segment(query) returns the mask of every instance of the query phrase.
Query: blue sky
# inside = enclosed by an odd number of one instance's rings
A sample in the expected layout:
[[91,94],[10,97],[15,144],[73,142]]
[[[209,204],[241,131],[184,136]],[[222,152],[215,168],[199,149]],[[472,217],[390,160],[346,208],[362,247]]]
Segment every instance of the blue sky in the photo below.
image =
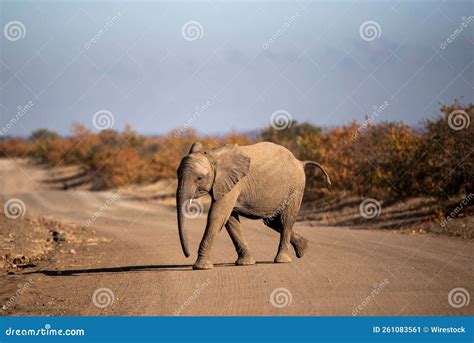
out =
[[[189,124],[203,133],[224,133],[233,130],[246,131],[268,126],[273,112],[283,110],[289,113],[293,119],[323,126],[346,124],[352,120],[362,121],[381,105],[389,103],[375,120],[404,121],[414,126],[422,120],[439,114],[439,103],[451,103],[456,98],[464,97],[463,103],[473,102],[474,68],[474,11],[472,1],[368,1],[196,2],[160,2],[2,1],[0,22],[2,30],[0,40],[0,127],[8,126],[7,135],[25,135],[38,128],[46,127],[63,134],[69,133],[73,122],[81,122],[92,129],[95,112],[106,110],[113,115],[113,128],[120,130],[127,122],[140,133],[160,134]],[[19,21],[20,38],[7,30]],[[18,115],[18,107],[33,104],[24,114]],[[190,32],[182,29],[191,26]],[[455,33],[462,26],[462,32]]]

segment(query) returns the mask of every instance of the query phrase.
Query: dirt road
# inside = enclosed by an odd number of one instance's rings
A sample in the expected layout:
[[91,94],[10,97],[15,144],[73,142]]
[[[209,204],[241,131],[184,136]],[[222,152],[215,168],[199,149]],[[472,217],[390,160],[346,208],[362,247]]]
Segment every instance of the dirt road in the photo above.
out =
[[92,224],[98,233],[111,238],[111,242],[89,247],[69,257],[52,259],[31,270],[26,270],[7,276],[13,283],[31,279],[31,285],[15,302],[15,314],[84,315],[349,315],[474,315],[473,302],[460,308],[452,307],[447,299],[450,290],[460,287],[473,294],[474,279],[473,274],[474,258],[472,241],[429,235],[412,236],[391,231],[355,230],[342,227],[317,227],[297,222],[295,229],[310,240],[309,252],[301,260],[295,257],[292,264],[272,264],[279,238],[276,233],[264,227],[260,221],[243,220],[243,228],[258,265],[243,267],[233,266],[236,255],[227,233],[222,231],[213,249],[214,270],[196,272],[191,269],[205,224],[205,215],[190,222],[188,231],[192,256],[188,259],[183,257],[179,244],[174,207],[129,199],[124,196],[115,197],[113,192],[68,191],[48,189],[41,180],[50,177],[48,171],[11,160],[0,160],[0,200],[4,202],[12,198],[19,198],[26,204],[26,216],[48,216],[68,222],[85,223],[96,213],[100,213]]

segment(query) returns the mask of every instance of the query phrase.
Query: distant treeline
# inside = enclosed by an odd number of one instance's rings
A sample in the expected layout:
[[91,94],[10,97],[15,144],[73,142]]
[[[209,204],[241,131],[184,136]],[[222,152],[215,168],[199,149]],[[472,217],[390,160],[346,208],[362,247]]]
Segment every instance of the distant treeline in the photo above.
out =
[[[379,118],[369,117],[363,124],[355,122],[349,125],[323,130],[310,124],[293,122],[285,129],[269,127],[262,130],[258,139],[235,133],[222,137],[198,137],[192,129],[174,131],[162,137],[151,137],[139,135],[128,126],[121,132],[106,130],[96,133],[92,132],[80,124],[75,124],[69,137],[62,137],[46,129],[35,131],[29,139],[13,138],[0,140],[0,157],[32,157],[53,166],[70,165],[80,165],[85,173],[95,180],[98,189],[107,189],[134,183],[152,183],[161,179],[174,178],[180,160],[194,141],[199,140],[207,147],[214,147],[226,143],[251,144],[257,141],[270,141],[286,146],[300,159],[317,161],[324,165],[331,177],[336,192],[345,192],[356,195],[377,197],[381,199],[400,198],[411,196],[423,196],[448,197],[460,194],[467,194],[474,191],[474,105],[463,106],[457,101],[449,106],[442,106],[438,117],[422,123],[421,129],[414,129],[401,122],[382,122],[383,114]],[[308,177],[307,198],[320,198],[328,194],[320,173],[312,170],[307,172]]]

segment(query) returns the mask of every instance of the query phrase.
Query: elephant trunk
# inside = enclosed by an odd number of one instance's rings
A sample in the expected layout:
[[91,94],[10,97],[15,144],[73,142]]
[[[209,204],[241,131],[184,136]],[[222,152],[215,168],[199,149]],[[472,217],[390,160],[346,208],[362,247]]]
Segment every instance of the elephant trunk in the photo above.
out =
[[186,197],[183,193],[183,186],[181,181],[176,192],[177,219],[178,221],[178,226],[180,241],[183,252],[186,257],[190,256],[188,245],[187,233],[185,229],[185,215],[184,213],[187,200],[188,202],[192,197]]

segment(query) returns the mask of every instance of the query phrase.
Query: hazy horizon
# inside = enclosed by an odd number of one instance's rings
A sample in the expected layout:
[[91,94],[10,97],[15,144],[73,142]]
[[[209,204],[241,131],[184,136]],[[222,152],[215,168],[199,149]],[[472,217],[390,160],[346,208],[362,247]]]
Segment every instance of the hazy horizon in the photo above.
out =
[[[47,128],[64,135],[69,133],[73,122],[80,122],[95,130],[93,120],[95,113],[104,112],[112,114],[111,128],[120,131],[128,122],[138,133],[159,135],[188,125],[203,134],[253,131],[269,126],[272,114],[277,111],[289,114],[292,119],[322,127],[329,127],[346,124],[354,120],[361,122],[383,104],[388,103],[373,121],[403,121],[412,126],[439,115],[439,103],[450,104],[458,97],[464,105],[472,102],[474,79],[474,22],[472,1],[442,2],[313,2],[309,1],[265,3],[260,2],[204,3],[178,2],[67,2],[1,1],[0,74],[0,126],[3,136],[25,136],[40,128]],[[15,26],[20,35],[8,30]]]

